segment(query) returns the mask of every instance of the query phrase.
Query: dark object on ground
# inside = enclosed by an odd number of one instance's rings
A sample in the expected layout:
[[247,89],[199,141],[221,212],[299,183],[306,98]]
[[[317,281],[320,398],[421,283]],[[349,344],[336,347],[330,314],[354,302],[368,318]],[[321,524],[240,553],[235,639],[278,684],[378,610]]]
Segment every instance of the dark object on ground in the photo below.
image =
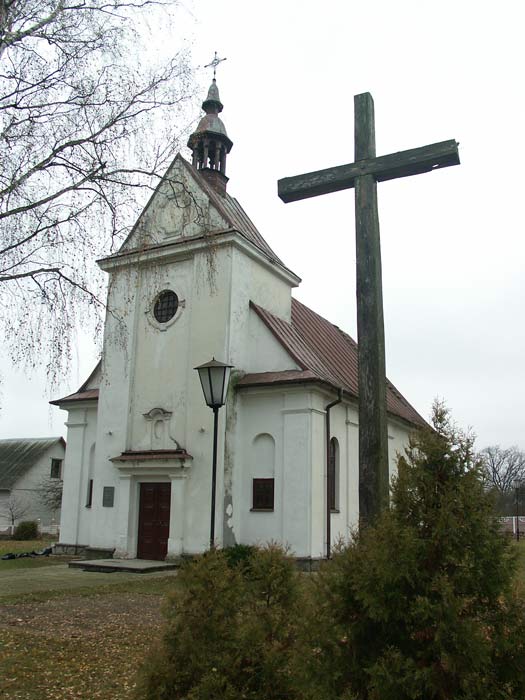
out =
[[47,547],[37,552],[36,551],[16,553],[7,553],[0,558],[2,560],[8,560],[20,558],[30,558],[42,556],[50,556],[52,553],[52,547]]

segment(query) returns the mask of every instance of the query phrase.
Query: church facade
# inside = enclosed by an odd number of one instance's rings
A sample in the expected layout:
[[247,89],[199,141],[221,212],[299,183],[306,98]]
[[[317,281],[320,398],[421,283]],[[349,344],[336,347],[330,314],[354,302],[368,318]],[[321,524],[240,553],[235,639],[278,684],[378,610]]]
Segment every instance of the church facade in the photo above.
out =
[[[189,141],[191,164],[178,154],[119,252],[98,262],[110,278],[102,360],[77,393],[52,402],[69,413],[60,543],[64,548],[99,548],[122,558],[165,559],[203,551],[209,547],[210,527],[213,414],[205,404],[197,372],[193,368],[214,358],[233,366],[226,404],[219,412],[215,543],[220,546],[281,541],[298,559],[315,560],[325,556],[328,541],[347,536],[358,520],[358,452],[357,345],[349,336],[291,296],[301,280],[274,253],[239,204],[227,191],[226,158],[232,146],[219,114],[222,108],[215,79],[203,104],[205,115]],[[411,430],[425,421],[390,383],[387,389],[389,460],[393,471],[397,453],[402,451]]]

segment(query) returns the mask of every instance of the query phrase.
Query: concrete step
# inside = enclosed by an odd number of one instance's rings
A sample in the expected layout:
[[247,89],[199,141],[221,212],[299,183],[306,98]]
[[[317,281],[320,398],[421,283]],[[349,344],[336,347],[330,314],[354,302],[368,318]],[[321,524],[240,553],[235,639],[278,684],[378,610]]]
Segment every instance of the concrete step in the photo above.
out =
[[96,559],[92,560],[77,560],[69,562],[69,568],[79,568],[85,571],[106,572],[106,573],[117,572],[140,573],[149,573],[179,568],[180,564],[176,562],[170,562],[136,559]]

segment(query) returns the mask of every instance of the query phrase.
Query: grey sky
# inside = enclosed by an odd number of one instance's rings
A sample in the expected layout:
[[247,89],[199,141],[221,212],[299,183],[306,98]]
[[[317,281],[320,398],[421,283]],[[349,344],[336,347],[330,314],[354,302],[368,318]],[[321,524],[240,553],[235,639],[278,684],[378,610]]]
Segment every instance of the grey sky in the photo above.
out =
[[[523,28],[524,3],[508,0],[498,5],[482,1],[394,2],[267,0],[262,4],[239,0],[199,0],[182,14],[178,32],[193,41],[194,64],[208,64],[215,50],[228,59],[218,67],[217,80],[224,107],[222,116],[234,145],[228,161],[229,186],[275,251],[303,280],[295,296],[356,337],[353,191],[349,191],[285,205],[276,197],[277,178],[353,161],[353,95],[368,90],[375,99],[377,155],[451,139],[459,141],[461,166],[379,185],[388,376],[416,408],[427,416],[434,396],[445,398],[459,424],[475,428],[479,448],[492,443],[525,445],[524,376],[525,345],[523,260],[525,247],[521,163],[525,148],[525,106]],[[5,367],[0,424],[0,437],[61,433],[65,414],[57,410],[50,425],[42,378],[30,381]],[[79,351],[80,366],[62,393],[76,389],[95,359],[84,342]],[[199,71],[203,99],[212,75],[208,69]]]

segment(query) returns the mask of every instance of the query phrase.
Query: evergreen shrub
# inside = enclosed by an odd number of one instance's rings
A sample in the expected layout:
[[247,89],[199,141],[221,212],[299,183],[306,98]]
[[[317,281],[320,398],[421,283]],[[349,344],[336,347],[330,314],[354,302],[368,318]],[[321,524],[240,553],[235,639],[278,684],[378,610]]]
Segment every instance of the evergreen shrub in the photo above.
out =
[[175,590],[170,596],[165,609],[166,627],[161,646],[151,654],[143,668],[139,682],[138,695],[142,700],[262,700],[292,700],[299,697],[291,672],[293,656],[296,652],[301,605],[301,590],[294,562],[276,545],[271,544],[262,548],[238,549],[234,552],[214,549],[184,565],[177,578]]
[[349,545],[340,548],[315,581],[319,624],[310,632],[313,670],[324,689],[320,697],[368,700],[517,700],[525,697],[525,613],[523,595],[514,585],[515,561],[509,544],[501,534],[490,495],[484,490],[482,475],[473,458],[473,437],[458,430],[451,421],[447,409],[438,403],[434,405],[433,426],[414,435],[404,456],[398,458],[398,475],[393,484],[391,507],[374,525],[355,535]]
[[291,560],[274,544],[263,548],[239,546],[224,551],[212,550],[183,567],[165,611],[166,627],[162,642],[144,666],[138,689],[139,700],[519,700],[525,699],[525,595],[515,584],[515,562],[512,545],[501,535],[490,494],[486,492],[480,468],[473,456],[473,437],[456,429],[443,405],[435,404],[432,426],[413,435],[405,455],[400,456],[389,509],[372,525],[355,533],[349,542],[342,543],[316,576],[299,574]]
[[256,551],[256,547],[244,544],[236,544],[223,550],[227,562],[230,567],[240,566],[245,567],[249,567],[251,561]]
[[38,523],[35,521],[20,521],[16,526],[14,530],[13,537],[14,540],[33,540],[39,537]]

